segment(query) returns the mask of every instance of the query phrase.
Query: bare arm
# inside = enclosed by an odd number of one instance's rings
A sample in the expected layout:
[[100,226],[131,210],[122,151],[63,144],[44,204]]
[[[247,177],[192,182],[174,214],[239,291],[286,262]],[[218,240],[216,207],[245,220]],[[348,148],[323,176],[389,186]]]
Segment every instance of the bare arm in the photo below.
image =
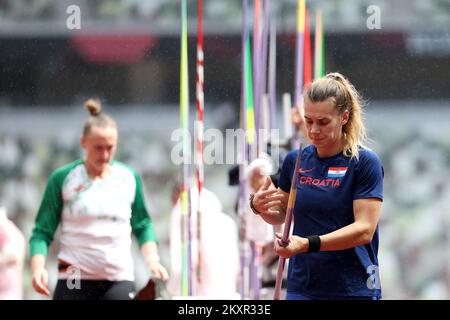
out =
[[160,263],[160,259],[156,242],[148,241],[141,245],[141,252],[145,260],[147,266],[151,273],[158,279],[167,280],[169,276],[167,270]]
[[[354,222],[344,227],[324,235],[320,235],[321,243],[320,251],[334,251],[347,249],[362,245],[369,243],[372,239],[376,229],[381,211],[381,200],[374,198],[369,199],[361,199],[353,201],[354,213]],[[278,240],[275,241],[275,251],[281,256],[288,258],[296,254],[306,252],[309,246],[308,239],[297,236],[291,236],[289,245],[284,248],[278,243],[281,238],[281,234],[277,234]]]

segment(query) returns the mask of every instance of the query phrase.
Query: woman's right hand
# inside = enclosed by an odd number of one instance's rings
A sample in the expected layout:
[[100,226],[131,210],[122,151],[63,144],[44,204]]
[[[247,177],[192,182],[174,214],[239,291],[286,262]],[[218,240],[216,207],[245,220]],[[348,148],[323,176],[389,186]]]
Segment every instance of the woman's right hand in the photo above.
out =
[[48,281],[48,273],[46,269],[44,268],[40,268],[33,271],[33,273],[32,284],[35,291],[41,294],[46,296],[50,296],[50,292],[47,285]]
[[270,177],[266,177],[266,179],[264,183],[258,190],[254,195],[252,203],[254,208],[261,214],[263,215],[263,218],[276,218],[282,216],[284,217],[284,204],[287,203],[287,196],[283,192],[278,189],[274,188],[270,189],[272,182]]
[[31,259],[32,283],[34,290],[39,293],[46,296],[50,296],[50,292],[48,288],[48,273],[45,267],[46,256],[40,254],[35,254]]

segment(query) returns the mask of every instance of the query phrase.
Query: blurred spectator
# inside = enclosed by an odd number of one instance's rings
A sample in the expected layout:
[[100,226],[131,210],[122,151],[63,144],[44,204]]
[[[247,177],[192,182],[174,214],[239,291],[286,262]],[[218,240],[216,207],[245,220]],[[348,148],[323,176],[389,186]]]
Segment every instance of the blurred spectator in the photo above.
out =
[[[198,189],[194,186],[191,190],[191,209],[194,217],[191,221],[192,270],[193,270],[194,295],[210,299],[235,299],[239,297],[237,289],[239,270],[239,260],[237,226],[233,219],[228,215],[222,212],[222,206],[219,199],[210,191],[204,188],[202,189],[200,205],[201,219],[201,239],[199,244],[197,233],[197,223]],[[181,205],[175,189],[174,198],[175,203],[171,214],[170,231],[171,275],[167,288],[172,296],[181,296],[182,255]],[[200,249],[200,257],[198,254]]]
[[11,220],[8,219],[5,207],[0,206],[0,300],[21,300],[23,297],[23,267],[25,255],[26,243],[25,239],[22,233]]

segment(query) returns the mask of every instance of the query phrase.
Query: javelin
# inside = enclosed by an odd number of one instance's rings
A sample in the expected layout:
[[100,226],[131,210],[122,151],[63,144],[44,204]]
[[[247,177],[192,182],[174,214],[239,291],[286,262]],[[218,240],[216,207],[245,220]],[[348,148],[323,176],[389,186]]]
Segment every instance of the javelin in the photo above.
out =
[[188,68],[187,41],[187,11],[186,0],[181,1],[181,39],[180,84],[180,126],[183,131],[183,169],[181,188],[180,200],[182,211],[181,221],[182,221],[182,276],[181,286],[182,296],[192,295],[192,276],[191,253],[190,221],[191,215],[191,209],[189,201],[190,191],[189,182],[190,178],[188,162],[190,158],[190,154],[189,143],[187,135],[189,128],[188,124],[189,108]]
[[[247,293],[246,284],[247,254],[245,249],[244,226],[245,228],[244,211],[247,194],[245,175],[248,153],[249,137],[246,133],[246,139],[243,139],[242,144],[242,149],[241,162],[239,168],[239,205],[238,209],[239,221],[239,231],[240,275],[240,288],[239,288],[241,299],[245,298]],[[250,123],[254,124],[253,115],[253,110],[249,111],[247,98],[253,98],[247,93],[248,89],[247,75],[248,69],[247,49],[249,33],[248,28],[248,0],[242,0],[243,13],[242,16],[242,28],[241,79],[241,111],[240,115],[241,125],[245,132],[249,131],[248,124],[248,117],[251,116],[251,120]]]
[[302,94],[304,82],[303,76],[304,62],[304,40],[305,18],[305,0],[298,0],[297,5],[297,11],[296,46],[295,86],[294,99],[296,108],[300,108],[302,103]]
[[203,23],[202,0],[198,0],[198,30],[197,53],[197,73],[196,84],[197,114],[198,118],[197,129],[197,135],[196,139],[197,144],[196,148],[197,164],[196,173],[198,193],[197,214],[197,238],[198,242],[197,255],[197,267],[196,271],[198,284],[202,284],[202,280],[201,276],[202,272],[202,254],[201,250],[202,234],[202,214],[200,208],[202,188],[204,179],[203,154],[203,132],[204,124],[203,120],[204,116],[204,64],[203,41]]
[[[281,242],[281,246],[286,247],[289,243],[289,237],[291,225],[292,221],[297,189],[296,186],[298,178],[299,170],[301,166],[302,147],[300,143],[299,148],[299,152],[296,160],[295,167],[290,190],[288,203],[284,225],[284,229],[283,236]],[[280,256],[279,258],[278,265],[276,281],[274,293],[274,300],[279,300],[283,274],[286,259]]]

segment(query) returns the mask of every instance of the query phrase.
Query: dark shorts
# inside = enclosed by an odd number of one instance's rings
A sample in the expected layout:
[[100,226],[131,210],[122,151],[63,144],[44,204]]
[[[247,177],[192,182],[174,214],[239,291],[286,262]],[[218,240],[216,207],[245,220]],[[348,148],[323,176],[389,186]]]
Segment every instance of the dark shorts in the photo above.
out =
[[53,299],[56,300],[133,300],[136,294],[134,282],[130,281],[116,281],[94,280],[79,280],[78,284],[70,280],[58,280]]

